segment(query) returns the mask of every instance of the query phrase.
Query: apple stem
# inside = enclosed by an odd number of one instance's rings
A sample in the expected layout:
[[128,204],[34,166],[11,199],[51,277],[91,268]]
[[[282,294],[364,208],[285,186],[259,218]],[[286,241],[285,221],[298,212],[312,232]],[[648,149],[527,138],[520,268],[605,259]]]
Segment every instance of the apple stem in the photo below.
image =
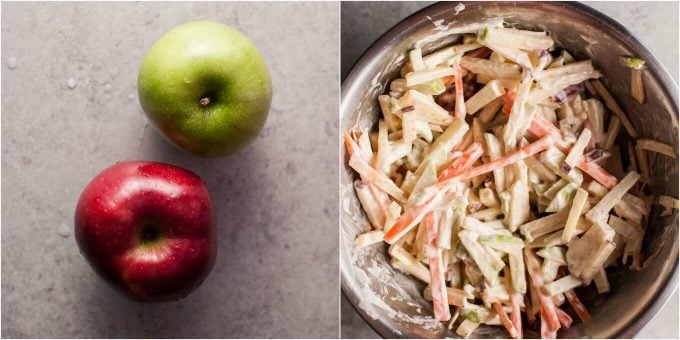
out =
[[201,99],[200,98],[199,104],[203,107],[207,107],[210,103],[211,101],[209,97],[205,97]]

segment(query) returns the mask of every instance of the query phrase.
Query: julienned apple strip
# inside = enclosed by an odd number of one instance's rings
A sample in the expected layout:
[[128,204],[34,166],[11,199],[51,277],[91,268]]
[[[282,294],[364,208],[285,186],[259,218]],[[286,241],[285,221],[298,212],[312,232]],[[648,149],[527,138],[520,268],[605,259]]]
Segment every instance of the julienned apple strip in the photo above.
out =
[[[368,181],[362,181],[367,187],[372,197],[380,208],[380,212],[386,217],[389,209],[389,199],[386,193],[378,188],[372,183]],[[343,138],[345,142],[346,148],[350,157],[352,157],[355,153],[355,151],[358,152],[357,155],[361,155],[360,149],[359,145],[355,142],[349,134],[343,132]]]
[[515,163],[525,158],[538,153],[546,149],[554,143],[554,139],[550,135],[543,137],[531,144],[525,146],[514,152],[496,160],[481,165],[477,167],[462,171],[458,174],[424,189],[423,196],[424,196],[423,203],[411,207],[404,212],[395,223],[393,227],[386,233],[384,238],[385,242],[392,244],[396,242],[420,221],[431,208],[435,205],[438,196],[441,196],[458,182],[478,176]]
[[395,185],[393,181],[383,174],[369,165],[367,162],[360,157],[360,153],[354,151],[358,151],[359,147],[351,138],[347,133],[344,133],[344,138],[349,153],[351,154],[349,164],[354,170],[358,172],[365,181],[372,183],[399,201],[403,203],[406,199],[405,193],[400,188]]

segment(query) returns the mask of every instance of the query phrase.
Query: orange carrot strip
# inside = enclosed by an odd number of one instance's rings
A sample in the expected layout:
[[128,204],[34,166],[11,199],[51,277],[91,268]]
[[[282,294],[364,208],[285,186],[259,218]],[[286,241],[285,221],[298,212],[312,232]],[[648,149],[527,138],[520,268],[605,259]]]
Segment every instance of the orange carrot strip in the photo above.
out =
[[591,318],[590,314],[585,306],[581,302],[573,290],[569,290],[564,293],[567,300],[576,313],[583,322]]
[[558,307],[556,307],[556,310],[558,318],[563,328],[569,328],[573,322],[573,320],[565,311]]
[[533,143],[523,146],[518,150],[493,161],[485,163],[479,166],[470,169],[448,179],[437,183],[436,186],[440,188],[447,188],[460,181],[472,178],[515,163],[528,157],[538,153],[546,149],[554,143],[554,139],[549,135],[541,138]]
[[357,148],[358,149],[359,149],[358,145],[354,141],[350,135],[346,132],[343,132],[343,137],[345,144],[347,150],[350,157],[353,155]]
[[517,329],[515,327],[503,309],[502,305],[500,303],[496,302],[493,305],[496,312],[499,316],[500,319],[502,323],[508,331],[510,336],[513,338],[518,338],[519,336]]
[[578,168],[585,172],[595,180],[610,190],[616,185],[617,181],[616,177],[610,174],[596,163],[594,162],[584,162],[586,161],[578,163]]
[[544,282],[537,257],[528,247],[524,252],[525,254],[525,262],[529,276],[533,284],[537,289],[537,290],[541,304],[541,315],[542,323],[544,319],[550,331],[555,331],[560,328],[560,322],[556,311],[556,307],[552,299],[543,293],[542,289]]
[[436,204],[437,196],[443,196],[444,190],[437,193],[420,205],[415,205],[406,210],[397,220],[393,226],[384,234],[383,240],[389,244],[393,244],[417,225],[432,208]]
[[509,115],[513,106],[515,97],[516,97],[516,89],[511,89],[507,91],[506,91],[502,98],[504,103],[502,109],[503,112],[507,115]]
[[531,133],[537,136],[537,137],[541,137],[549,134],[556,139],[556,147],[562,151],[562,152],[567,153],[571,147],[571,145],[563,140],[561,133],[552,123],[547,119],[541,115],[537,114],[532,121],[528,130]]
[[434,212],[430,211],[425,217],[425,224],[427,235],[428,247],[427,251],[430,275],[430,282],[433,301],[434,318],[441,321],[448,321],[451,317],[448,301],[448,297],[441,254],[441,249],[437,248],[438,230],[438,222],[435,216]]
[[556,330],[551,330],[549,326],[548,325],[548,320],[547,322],[548,317],[546,314],[546,310],[542,306],[541,311],[541,338],[544,339],[555,339],[556,337]]
[[463,155],[456,159],[454,161],[451,165],[440,174],[438,181],[442,181],[459,174],[466,169],[471,167],[482,155],[484,150],[480,143],[473,143],[464,151]]
[[561,327],[560,323],[559,318],[556,311],[556,307],[552,299],[544,294],[539,290],[539,298],[541,302],[541,314],[542,318],[545,318],[550,330],[553,331],[557,331]]
[[515,327],[518,331],[518,338],[523,338],[522,329],[522,325],[521,312],[520,307],[522,298],[522,294],[514,291],[510,295],[510,299],[512,306],[511,319]]
[[452,66],[455,72],[454,76],[455,88],[455,112],[454,114],[456,118],[464,119],[466,115],[466,109],[464,97],[464,92],[462,76],[462,69],[458,63],[457,63]]

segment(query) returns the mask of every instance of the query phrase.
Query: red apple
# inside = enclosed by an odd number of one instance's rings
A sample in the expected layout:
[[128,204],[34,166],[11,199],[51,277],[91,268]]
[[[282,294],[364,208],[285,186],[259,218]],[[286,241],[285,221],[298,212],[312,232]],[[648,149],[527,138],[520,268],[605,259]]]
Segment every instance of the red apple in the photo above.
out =
[[98,174],[83,191],[75,211],[75,234],[77,243],[82,253],[96,272],[133,299],[144,301],[162,301],[182,298],[199,286],[212,269],[216,254],[215,219],[211,197],[203,181],[194,173],[176,166],[155,162],[133,161],[118,163]]

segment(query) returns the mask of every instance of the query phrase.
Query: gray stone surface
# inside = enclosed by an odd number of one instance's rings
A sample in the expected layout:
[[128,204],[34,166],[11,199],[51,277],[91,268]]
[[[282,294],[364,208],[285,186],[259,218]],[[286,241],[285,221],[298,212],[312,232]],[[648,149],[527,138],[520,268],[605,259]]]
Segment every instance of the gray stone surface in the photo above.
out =
[[[190,337],[337,337],[339,324],[337,222],[338,37],[339,3],[12,3],[2,2],[2,260],[2,337]],[[78,252],[72,233],[73,212],[81,190],[95,174],[117,161],[136,159],[164,161],[187,168],[204,177],[214,198],[219,225],[219,254],[213,271],[201,288],[177,303],[141,304],[126,300],[96,276]],[[136,76],[143,54],[158,37],[180,23],[202,19],[214,20],[234,26],[252,38],[269,64],[274,86],[273,104],[267,124],[257,139],[240,154],[224,159],[198,159],[172,147],[147,125],[136,96]]]
[[[646,2],[584,2],[588,5],[610,16],[625,26],[653,51],[672,76],[678,83],[678,2]],[[395,24],[412,13],[428,5],[428,2],[382,2],[364,3],[349,2],[341,4],[341,31],[342,51],[341,73],[343,79],[354,63],[361,55],[378,37]],[[678,292],[676,291],[667,304],[649,324],[638,334],[637,338],[678,338]],[[378,338],[378,336],[355,311],[344,295],[341,302],[341,337],[346,338]]]
[[434,2],[429,1],[415,2],[385,2],[344,2],[341,6],[341,77],[344,79],[354,64],[368,48],[375,41],[384,33],[403,19]]

